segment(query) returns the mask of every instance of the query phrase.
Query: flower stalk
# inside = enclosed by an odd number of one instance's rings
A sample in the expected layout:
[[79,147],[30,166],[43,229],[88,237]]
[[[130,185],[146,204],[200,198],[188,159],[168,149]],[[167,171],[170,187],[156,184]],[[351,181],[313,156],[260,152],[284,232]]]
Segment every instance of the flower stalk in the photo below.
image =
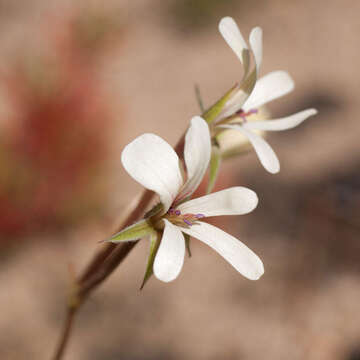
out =
[[[53,358],[53,360],[60,360],[63,356],[71,334],[75,316],[83,304],[95,288],[103,282],[122,262],[136,245],[137,241],[118,244],[106,243],[94,256],[85,269],[72,286],[72,290],[70,294],[66,310],[65,320]],[[140,199],[137,207],[131,212],[123,223],[121,228],[128,226],[138,219],[143,214],[150,203],[154,194],[150,191],[146,190]]]
[[[136,241],[117,244],[113,243],[105,243],[94,255],[87,266],[74,282],[66,309],[66,313],[62,330],[52,359],[55,360],[61,360],[63,356],[72,332],[75,316],[83,304],[92,292],[98,286],[110,276],[113,271],[119,266],[136,245]],[[148,208],[155,194],[151,191],[145,190],[139,200],[137,205],[126,218],[119,227],[118,231],[131,225],[142,217]],[[180,139],[175,147],[175,151],[181,159],[182,158],[185,138],[185,133]],[[143,283],[141,289],[147,280],[145,275]]]
[[[139,200],[137,205],[129,214],[116,233],[94,256],[83,272],[74,282],[69,299],[64,326],[53,359],[60,360],[68,343],[76,314],[93,290],[104,281],[123,261],[136,245],[140,238],[150,237],[150,252],[141,289],[153,273],[159,280],[167,282],[175,279],[181,271],[186,250],[191,256],[189,244],[190,236],[206,244],[218,253],[241,274],[251,280],[258,280],[264,272],[262,261],[254,252],[236,238],[203,220],[206,217],[247,214],[256,208],[259,199],[252,190],[238,186],[212,193],[223,157],[223,135],[232,132],[241,133],[253,147],[263,167],[273,174],[280,170],[279,160],[270,146],[261,136],[264,131],[280,131],[293,128],[309,117],[316,114],[316,110],[308,109],[287,117],[266,121],[257,118],[263,105],[293,90],[293,81],[287,73],[282,71],[275,71],[258,80],[259,69],[262,62],[262,31],[259,27],[252,29],[249,39],[251,52],[232,18],[227,17],[221,20],[219,26],[220,33],[243,65],[244,73],[242,80],[234,86],[212,106],[204,111],[201,97],[198,88],[195,89],[202,115],[193,117],[187,132],[183,135],[174,149],[161,138],[153,134],[143,134],[127,145],[122,153],[122,163],[129,175],[146,189]],[[193,199],[191,198],[209,168],[207,195]],[[155,193],[160,197],[160,203],[148,211]],[[251,68],[251,58],[255,62]]]

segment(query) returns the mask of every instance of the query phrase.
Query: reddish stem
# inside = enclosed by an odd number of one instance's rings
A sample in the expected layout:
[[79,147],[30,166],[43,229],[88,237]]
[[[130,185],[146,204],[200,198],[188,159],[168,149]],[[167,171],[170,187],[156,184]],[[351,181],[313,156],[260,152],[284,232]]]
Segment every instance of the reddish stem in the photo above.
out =
[[[136,245],[138,241],[118,244],[111,243],[107,244],[97,252],[83,272],[78,278],[77,286],[78,288],[75,295],[76,305],[68,306],[64,326],[54,355],[53,360],[61,360],[69,340],[75,316],[78,310],[94,289],[99,285],[117,268]],[[135,222],[144,214],[154,195],[154,193],[146,189],[142,195],[137,206],[129,215],[119,228],[119,231]],[[185,137],[185,133],[176,145],[175,150],[181,160],[183,155]]]

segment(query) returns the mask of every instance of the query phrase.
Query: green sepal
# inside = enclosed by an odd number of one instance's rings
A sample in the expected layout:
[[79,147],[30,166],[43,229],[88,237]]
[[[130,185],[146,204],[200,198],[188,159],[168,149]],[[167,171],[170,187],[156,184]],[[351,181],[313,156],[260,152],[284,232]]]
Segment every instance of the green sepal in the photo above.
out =
[[204,105],[203,100],[201,94],[200,89],[198,85],[199,84],[195,84],[195,95],[201,112],[204,113],[205,109],[203,103]]
[[145,273],[143,281],[141,285],[140,290],[142,290],[144,286],[151,276],[152,276],[153,272],[153,266],[155,258],[160,242],[160,235],[158,231],[154,231],[151,233],[150,240],[150,244],[149,255]]
[[144,219],[132,225],[127,227],[106,241],[116,243],[130,241],[134,241],[149,235],[154,231],[154,229],[150,221],[146,219]]
[[247,77],[250,66],[250,54],[249,49],[243,49],[242,52],[243,63],[244,71],[244,78],[246,78]]
[[[243,81],[240,86],[240,89],[245,92],[249,96],[253,90],[255,86],[257,79],[257,72],[255,68]],[[246,98],[245,101],[247,98],[246,96]]]
[[190,247],[190,235],[183,233],[185,241],[186,249],[189,257],[193,256],[192,255]]
[[158,214],[159,212],[163,210],[163,204],[160,202],[158,203],[144,215],[144,218],[147,219]]
[[[210,125],[221,112],[228,101],[239,92],[243,94],[242,98],[242,102],[245,102],[253,90],[255,86],[257,79],[257,72],[255,68],[251,73],[244,78],[240,85],[236,84],[221,97],[218,101],[202,114],[202,116]],[[249,60],[246,55],[244,59],[246,62],[246,67],[248,67]],[[241,101],[238,98],[237,101]]]
[[207,188],[207,194],[211,193],[214,187],[220,167],[222,158],[221,155],[221,151],[219,147],[215,143],[212,147],[211,157],[209,169],[209,178]]
[[202,114],[202,117],[206,120],[208,124],[212,123],[214,120],[220,113],[229,99],[230,99],[237,90],[238,89],[238,85],[236,84],[229,90],[214,104]]

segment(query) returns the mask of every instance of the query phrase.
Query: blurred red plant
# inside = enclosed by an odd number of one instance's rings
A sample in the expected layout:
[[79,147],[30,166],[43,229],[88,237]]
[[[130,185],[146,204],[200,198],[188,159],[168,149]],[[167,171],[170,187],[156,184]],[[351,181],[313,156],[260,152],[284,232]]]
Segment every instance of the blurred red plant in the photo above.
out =
[[90,214],[98,214],[105,204],[106,190],[105,174],[109,152],[109,134],[113,122],[106,96],[101,88],[94,59],[102,48],[98,46],[106,40],[106,31],[101,32],[101,38],[95,36],[96,46],[90,47],[92,37],[86,37],[86,31],[92,31],[92,19],[83,15],[80,17],[72,17],[56,24],[50,38],[53,49],[45,55],[36,55],[26,56],[12,66],[2,78],[14,110],[11,131],[1,138],[2,165],[0,172],[0,231],[3,237],[17,236],[74,224]]

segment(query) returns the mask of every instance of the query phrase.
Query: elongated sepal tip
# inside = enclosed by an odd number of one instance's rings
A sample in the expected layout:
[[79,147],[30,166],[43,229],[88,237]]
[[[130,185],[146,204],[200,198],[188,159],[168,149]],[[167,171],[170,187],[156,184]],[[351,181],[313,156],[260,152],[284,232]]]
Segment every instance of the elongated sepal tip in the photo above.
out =
[[186,248],[186,250],[188,254],[189,259],[191,256],[192,258],[192,254],[190,246],[190,236],[187,234],[183,234],[184,236]]
[[160,234],[158,231],[154,231],[151,233],[150,242],[150,246],[148,260],[146,268],[144,277],[141,285],[139,291],[141,291],[144,287],[148,280],[149,280],[153,273],[153,266],[155,258],[156,255],[160,244]]
[[151,235],[151,234],[154,230],[154,229],[151,223],[146,219],[144,219],[134,224],[129,226],[115,235],[109,239],[104,241],[107,242],[118,243],[122,242],[135,241],[147,236]]
[[217,177],[219,172],[221,161],[221,153],[220,148],[216,145],[212,145],[212,149],[209,172],[209,176],[207,188],[207,194],[211,193],[215,185]]

